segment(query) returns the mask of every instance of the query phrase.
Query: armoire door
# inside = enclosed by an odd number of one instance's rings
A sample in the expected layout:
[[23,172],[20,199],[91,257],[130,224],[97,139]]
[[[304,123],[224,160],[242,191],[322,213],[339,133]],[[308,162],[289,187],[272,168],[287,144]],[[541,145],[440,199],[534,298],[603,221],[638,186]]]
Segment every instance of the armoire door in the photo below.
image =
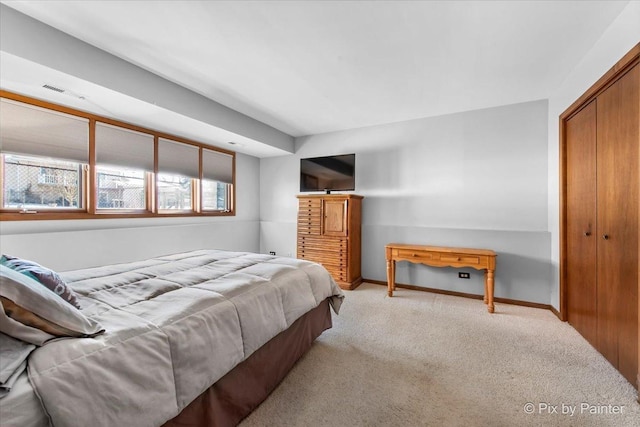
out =
[[635,383],[638,370],[638,246],[639,163],[640,66],[636,65],[597,97],[597,234],[597,274],[598,348],[630,382]]
[[567,121],[566,126],[566,175],[567,179],[566,200],[567,218],[566,223],[567,265],[567,321],[596,348],[597,346],[596,265],[596,108],[596,102],[592,101]]
[[323,235],[334,236],[346,236],[348,228],[347,217],[347,200],[323,200],[323,229],[322,231]]

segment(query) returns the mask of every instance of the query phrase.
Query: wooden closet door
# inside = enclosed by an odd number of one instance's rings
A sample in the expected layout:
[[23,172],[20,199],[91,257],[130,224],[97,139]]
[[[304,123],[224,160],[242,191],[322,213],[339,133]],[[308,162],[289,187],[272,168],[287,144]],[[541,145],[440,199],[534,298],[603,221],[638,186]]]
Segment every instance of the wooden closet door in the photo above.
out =
[[639,130],[640,102],[639,97],[640,67],[636,66],[628,72],[597,97],[597,179],[598,203],[597,207],[598,241],[597,294],[598,308],[598,348],[632,384],[636,381],[638,357],[638,229],[639,143],[640,139]]
[[596,348],[597,346],[596,278],[596,132],[596,102],[592,101],[566,122],[566,200],[567,218],[566,222],[567,268],[566,278],[567,282],[567,321]]

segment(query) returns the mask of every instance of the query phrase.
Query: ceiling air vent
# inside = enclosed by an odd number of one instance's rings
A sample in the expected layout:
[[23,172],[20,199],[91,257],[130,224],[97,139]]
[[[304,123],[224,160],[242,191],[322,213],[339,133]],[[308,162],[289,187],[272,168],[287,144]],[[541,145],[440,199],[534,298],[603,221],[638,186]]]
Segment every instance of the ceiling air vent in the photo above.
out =
[[58,87],[47,84],[44,84],[42,87],[52,91],[67,95],[81,100],[85,100],[87,98],[83,95],[81,95],[74,92],[70,90],[63,89]]
[[42,87],[47,89],[61,93],[63,93],[66,91],[63,89],[59,88],[46,84],[45,83]]

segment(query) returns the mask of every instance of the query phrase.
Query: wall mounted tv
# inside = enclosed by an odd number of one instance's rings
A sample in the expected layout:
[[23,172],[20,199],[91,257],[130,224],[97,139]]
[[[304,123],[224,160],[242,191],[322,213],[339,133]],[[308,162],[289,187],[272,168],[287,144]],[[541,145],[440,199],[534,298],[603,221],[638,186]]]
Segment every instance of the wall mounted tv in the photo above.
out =
[[332,191],[348,191],[355,190],[355,154],[348,154],[344,155],[340,155],[300,159],[300,192],[324,191],[328,194]]

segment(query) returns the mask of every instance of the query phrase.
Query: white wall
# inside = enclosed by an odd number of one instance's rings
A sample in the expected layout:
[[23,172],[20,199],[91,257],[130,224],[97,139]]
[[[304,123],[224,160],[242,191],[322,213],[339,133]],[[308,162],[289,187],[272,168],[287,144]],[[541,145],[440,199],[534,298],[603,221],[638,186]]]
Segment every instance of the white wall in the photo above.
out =
[[[296,139],[296,155],[260,160],[247,156],[238,155],[237,217],[228,218],[191,218],[0,222],[0,251],[38,260],[56,269],[70,269],[143,258],[175,251],[211,247],[244,250],[277,251],[279,255],[295,255],[295,225],[300,157],[357,152],[357,192],[365,196],[363,218],[363,276],[384,281],[382,246],[390,240],[489,247],[498,251],[497,296],[551,304],[558,308],[559,208],[558,116],[633,46],[640,40],[640,1],[631,1],[565,81],[550,97],[548,102],[535,102]],[[481,293],[481,279],[474,274],[471,281],[458,281],[449,271],[402,265],[398,272],[398,280],[425,286]],[[68,61],[57,61],[49,48],[35,47],[27,36],[12,39],[2,38],[2,48],[71,72]],[[20,34],[35,26],[38,34],[61,40],[66,37],[0,5],[4,23],[13,22],[12,32],[3,24],[3,34]],[[82,68],[86,78],[97,77],[95,70]],[[87,54],[102,55],[83,46]],[[188,102],[182,106],[192,112],[193,108]],[[102,79],[114,73],[99,73]]]
[[3,253],[30,259],[56,270],[61,271],[143,259],[154,256],[206,248],[257,252],[259,248],[259,158],[238,154],[236,158],[236,183],[237,191],[236,216],[231,217],[108,219],[0,222],[0,249]]
[[[356,152],[356,193],[363,195],[363,276],[368,279],[385,280],[384,245],[390,241],[455,246],[484,247],[496,250],[499,254],[496,282],[496,296],[548,304],[550,244],[547,220],[547,159],[547,104],[545,100],[306,137],[296,139],[296,155],[261,159],[260,242],[261,252],[273,250],[282,255],[295,254],[297,202],[296,196],[299,192],[299,158]],[[398,282],[479,294],[483,293],[483,275],[472,270],[472,280],[459,280],[453,269],[436,269],[400,262],[397,272]]]
[[598,41],[549,99],[548,142],[549,151],[548,155],[549,185],[549,210],[548,219],[552,245],[551,258],[552,262],[550,296],[551,305],[558,309],[559,305],[559,169],[559,115],[563,112],[603,75],[633,47],[640,42],[640,1],[631,1],[609,27]]
[[[113,101],[102,97],[106,94],[123,94],[122,101],[117,107],[119,111],[97,111],[102,115],[156,130],[228,148],[222,142],[233,141],[251,145],[263,145],[262,152],[273,152],[266,147],[292,152],[293,137],[264,123],[229,108],[87,43],[21,13],[0,3],[0,50],[3,54],[3,74],[13,75],[15,71],[9,68],[28,62],[39,64],[35,72],[40,73],[46,67],[65,75],[54,74],[57,78],[68,80],[69,84],[86,87],[89,92],[88,98],[96,105],[106,101],[108,106]],[[178,130],[172,125],[162,122],[156,127],[153,115],[164,113],[153,108],[145,115],[136,110],[132,121],[127,103],[136,101],[137,105],[146,104],[176,113],[173,119],[191,125]],[[28,84],[20,83],[15,90],[22,94],[39,98],[34,93],[44,94],[41,89],[43,75],[36,75]],[[91,109],[91,103],[82,102],[78,104],[62,97],[58,102],[81,110]],[[194,128],[201,128],[205,125],[211,125],[203,135],[216,134],[213,141],[200,138]],[[12,60],[13,56],[22,59],[18,63]],[[61,84],[48,80],[50,84]]]

